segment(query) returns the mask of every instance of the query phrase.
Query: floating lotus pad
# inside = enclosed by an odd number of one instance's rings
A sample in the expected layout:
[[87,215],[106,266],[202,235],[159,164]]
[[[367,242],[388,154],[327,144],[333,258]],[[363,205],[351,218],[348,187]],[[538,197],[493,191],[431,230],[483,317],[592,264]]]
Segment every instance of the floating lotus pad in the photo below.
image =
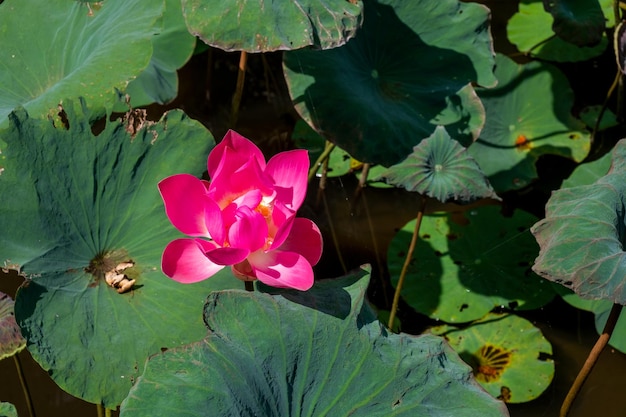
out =
[[324,49],[340,46],[353,36],[361,23],[362,1],[330,0],[322,1],[314,0],[280,0],[269,3],[240,0],[182,0],[183,12],[190,32],[208,44],[227,51],[242,50],[250,52],[263,52],[279,50],[288,50],[312,46]]
[[115,90],[122,90],[148,66],[152,53],[152,39],[159,29],[159,19],[163,13],[163,3],[137,0],[108,0],[92,7],[88,2],[57,0],[42,2],[35,0],[6,0],[0,6],[0,57],[2,64],[0,80],[3,90],[0,94],[0,126],[7,126],[6,116],[16,107],[23,106],[33,115],[44,115],[66,97],[85,97],[93,108],[111,107],[114,103]]
[[518,403],[531,401],[541,395],[550,384],[554,375],[555,367],[551,358],[552,347],[542,334],[540,330],[525,319],[512,315],[489,314],[468,327],[461,329],[446,325],[433,328],[432,333],[444,336],[456,352],[473,368],[476,379],[491,395],[508,403]]
[[557,35],[564,40],[578,46],[593,46],[599,44],[603,37],[605,28],[605,18],[601,7],[598,1],[578,0],[553,0],[549,3],[544,3],[544,8],[547,4],[547,11],[553,16],[554,20],[552,28]]
[[485,106],[487,117],[485,126],[478,140],[467,149],[488,177],[495,190],[499,192],[525,187],[538,176],[535,164],[540,155],[551,154],[559,155],[580,162],[588,155],[590,144],[590,138],[583,123],[572,116],[570,112],[574,101],[573,93],[566,78],[556,67],[538,62],[521,65],[502,55],[497,55],[496,73],[499,83],[495,89],[478,89],[478,93]]
[[468,84],[474,82],[487,87],[495,85],[493,53],[488,23],[489,11],[484,6],[452,0],[419,0],[413,1],[387,0],[376,2],[369,0],[364,3],[364,24],[355,38],[342,47],[324,51],[302,50],[287,52],[284,56],[284,70],[291,97],[298,112],[316,130],[360,161],[390,166],[406,158],[416,144],[431,134],[437,124],[445,124],[466,137],[475,134],[484,117],[484,111],[472,88]]
[[0,360],[13,355],[24,349],[26,346],[26,340],[22,337],[20,329],[16,322],[14,314],[14,301],[7,295],[0,292]]
[[433,134],[414,147],[413,152],[402,162],[391,167],[380,175],[385,178],[387,183],[403,187],[410,191],[418,192],[443,202],[453,201],[467,203],[482,198],[492,198],[499,199],[486,178],[476,163],[463,146],[450,137],[443,126],[438,126]]
[[566,188],[553,192],[546,206],[546,217],[532,227],[532,231],[540,246],[540,252],[532,269],[546,279],[559,283],[571,289],[585,299],[602,299],[621,304],[626,304],[626,291],[624,287],[626,272],[625,262],[626,254],[623,250],[623,243],[626,238],[624,231],[624,214],[623,203],[626,192],[626,140],[622,140],[613,148],[611,170],[592,184]]
[[[534,309],[546,304],[553,298],[554,292],[550,285],[532,273],[530,267],[538,249],[528,229],[537,218],[519,210],[511,217],[502,217],[497,206],[486,206],[464,212],[448,213],[437,213],[423,217],[419,238],[402,290],[402,297],[412,308],[435,319],[451,323],[461,323],[479,319],[498,306],[523,309]],[[415,219],[403,227],[393,239],[388,250],[388,263],[392,284],[396,286],[414,228]]]
[[[15,314],[33,356],[61,388],[79,398],[113,408],[125,398],[145,359],[161,349],[185,344],[205,336],[201,308],[210,290],[242,285],[228,270],[199,284],[182,285],[167,278],[160,271],[161,254],[167,243],[180,235],[167,220],[157,186],[158,181],[169,175],[184,172],[200,175],[206,168],[206,158],[214,143],[211,133],[180,111],[169,112],[157,123],[143,122],[143,128],[137,130],[120,121],[109,122],[97,137],[93,135],[89,121],[93,117],[84,104],[65,101],[63,116],[53,121],[30,118],[22,108],[10,115],[10,128],[0,133],[7,146],[1,148],[4,167],[0,180],[0,195],[11,196],[0,209],[0,259],[11,259],[8,264],[31,278],[28,285],[21,287],[16,297]],[[125,278],[119,289],[109,286],[104,278],[114,270]]]
[[144,372],[121,407],[121,417],[156,415],[166,412],[168,416],[204,415],[208,409],[214,416],[293,416],[374,417],[427,415],[435,417],[507,416],[506,408],[483,391],[471,376],[471,371],[442,339],[431,335],[417,336],[389,333],[364,301],[368,280],[363,271],[342,278],[317,282],[309,292],[271,290],[271,294],[257,292],[229,291],[214,292],[209,296],[204,312],[209,334],[205,340],[153,356],[147,363]]
[[[601,55],[609,43],[604,32],[600,41],[597,45],[588,47],[579,47],[557,36],[553,29],[554,18],[544,8],[544,3],[540,0],[533,1],[527,0],[519,3],[519,10],[509,21],[507,27],[507,34],[509,39],[520,51],[544,60],[559,62],[568,62],[583,61]],[[603,1],[604,16],[612,20],[612,9],[608,1]],[[597,3],[594,1],[582,1],[586,3]],[[612,26],[609,20],[608,27]],[[532,30],[527,29],[532,26]]]

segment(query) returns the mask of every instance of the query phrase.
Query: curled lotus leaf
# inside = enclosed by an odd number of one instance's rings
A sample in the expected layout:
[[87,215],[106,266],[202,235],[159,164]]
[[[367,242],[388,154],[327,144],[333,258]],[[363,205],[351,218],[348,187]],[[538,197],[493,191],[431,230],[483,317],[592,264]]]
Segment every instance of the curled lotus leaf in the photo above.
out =
[[0,360],[13,355],[17,353],[26,347],[26,341],[23,337],[15,319],[14,312],[14,301],[6,294],[0,292]]
[[205,340],[155,355],[147,361],[144,372],[121,407],[121,417],[158,415],[166,409],[169,416],[205,415],[208,409],[212,415],[226,417],[250,416],[375,417],[427,415],[433,417],[507,416],[506,408],[479,387],[468,368],[442,338],[431,335],[416,336],[388,333],[364,300],[370,274],[362,270],[339,279],[320,280],[307,292],[273,289],[254,292],[231,290],[213,292],[207,299],[204,315],[209,332]]
[[540,246],[540,251],[532,269],[541,276],[549,280],[566,286],[585,299],[602,299],[626,305],[626,289],[624,285],[626,273],[626,252],[622,249],[626,238],[626,212],[624,208],[626,199],[626,141],[622,138],[614,148],[609,172],[591,184],[560,189],[553,193],[546,206],[546,217],[532,227],[532,232]]
[[413,152],[402,162],[392,166],[380,175],[389,183],[406,188],[407,190],[422,193],[443,202],[453,201],[467,203],[480,198],[499,198],[474,160],[460,143],[451,138],[443,126],[438,126],[433,134],[414,147]]

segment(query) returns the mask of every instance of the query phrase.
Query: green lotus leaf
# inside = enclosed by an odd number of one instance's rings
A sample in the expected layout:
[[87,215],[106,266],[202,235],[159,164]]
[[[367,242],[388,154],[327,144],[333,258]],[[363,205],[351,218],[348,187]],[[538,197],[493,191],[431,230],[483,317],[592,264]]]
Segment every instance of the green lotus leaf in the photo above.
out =
[[[178,93],[178,79],[177,70],[189,60],[195,48],[196,38],[188,32],[182,12],[180,0],[166,0],[162,23],[162,28],[158,36],[152,37],[153,51],[148,67],[129,83],[124,92],[130,96],[130,105],[134,108],[154,103],[165,104],[174,99]],[[118,104],[116,111],[126,112],[128,108]]]
[[354,417],[399,416],[508,416],[505,406],[489,396],[471,377],[471,372],[442,338],[430,335],[416,336],[389,333],[364,302],[368,281],[363,270],[341,279],[320,281],[308,292],[272,290],[272,294],[256,292],[224,291],[211,293],[205,307],[205,321],[210,330],[206,340],[155,355],[147,362],[144,372],[121,407],[121,417],[127,417],[166,414],[170,416],[205,415],[208,409],[213,416],[350,416]]
[[[182,285],[164,276],[160,270],[161,253],[168,242],[181,235],[167,220],[157,186],[158,181],[172,174],[184,172],[200,175],[205,169],[207,155],[214,143],[212,136],[203,126],[178,111],[167,112],[158,123],[143,121],[144,127],[136,131],[124,121],[108,122],[100,134],[95,137],[89,122],[93,117],[83,102],[65,101],[61,122],[28,117],[26,110],[20,109],[10,115],[11,126],[1,134],[7,145],[1,149],[6,165],[0,180],[0,194],[4,196],[26,195],[28,199],[0,207],[0,260],[13,257],[15,248],[34,246],[27,256],[21,255],[17,266],[28,279],[16,295],[15,316],[32,355],[62,389],[82,399],[114,408],[125,398],[145,359],[163,348],[177,346],[198,340],[205,336],[201,310],[207,294],[212,290],[241,284],[228,271],[198,284]],[[123,275],[119,288],[106,284],[106,274]],[[31,187],[27,194],[19,188]]]
[[[540,59],[557,62],[568,62],[583,61],[601,55],[606,49],[609,43],[605,34],[595,46],[579,47],[557,36],[553,30],[554,18],[544,10],[544,3],[540,0],[525,0],[519,3],[519,11],[511,17],[507,25],[507,34],[509,39],[520,51]],[[601,1],[604,16],[613,16],[612,8],[609,4],[607,9],[607,1]],[[584,3],[595,3],[596,0],[583,2]]]
[[354,36],[362,20],[362,1],[330,0],[323,1],[311,0],[281,0],[269,3],[241,0],[182,0],[183,12],[190,32],[208,44],[226,51],[241,50],[251,52],[263,52],[281,50],[288,50],[312,46],[323,49],[336,47],[341,45]]
[[[528,230],[535,220],[534,216],[517,210],[511,218],[500,215],[498,206],[486,206],[464,212],[437,213],[424,216],[419,233],[419,239],[411,260],[401,293],[404,300],[417,311],[439,320],[450,323],[462,323],[479,319],[496,307],[505,307],[515,309],[534,309],[547,304],[555,294],[550,285],[530,272],[530,266],[537,253],[537,246]],[[392,240],[388,250],[388,266],[392,283],[396,285],[403,265],[415,225],[414,219],[403,227]]]
[[[596,128],[596,123],[601,114],[600,114],[603,106],[599,105],[591,105],[583,108],[580,112],[579,116],[580,118],[590,130]],[[618,126],[619,124],[617,117],[610,109],[606,108],[598,125],[598,132],[612,127]]]
[[0,417],[18,417],[17,411],[14,405],[10,403],[6,402],[0,402]]
[[513,315],[490,314],[462,329],[447,325],[434,327],[431,332],[445,337],[452,347],[473,369],[476,379],[491,395],[508,403],[519,403],[531,401],[541,395],[551,383],[555,371],[554,362],[549,358],[552,354],[552,347],[542,334],[540,330],[527,320]]
[[454,137],[474,137],[484,118],[484,111],[470,84],[474,82],[484,86],[494,86],[492,45],[489,30],[489,12],[484,6],[455,0],[377,1],[369,0],[364,3],[364,24],[355,38],[342,47],[324,51],[302,50],[286,52],[284,56],[284,71],[292,101],[300,115],[316,130],[360,161],[390,166],[403,160],[421,140],[431,135],[437,124],[446,124]]
[[626,290],[623,285],[626,272],[626,255],[622,248],[625,240],[624,200],[626,177],[626,140],[622,139],[614,148],[609,172],[592,184],[566,188],[553,192],[546,206],[546,217],[532,227],[532,232],[540,246],[540,252],[532,269],[546,279],[566,286],[585,299],[602,299],[621,304],[626,304]]
[[573,103],[573,93],[565,76],[556,68],[548,64],[534,62],[524,65],[519,65],[503,55],[497,55],[496,73],[499,83],[496,89],[479,89],[478,93],[484,104],[487,115],[486,124],[478,140],[467,148],[488,178],[494,189],[499,192],[522,188],[538,177],[535,164],[540,155],[553,154],[573,159],[578,162],[582,161],[589,152],[590,138],[582,122],[574,118],[570,113]]
[[547,10],[554,18],[552,29],[560,38],[577,46],[593,46],[599,43],[603,37],[605,28],[605,19],[601,6],[597,0],[551,0],[543,4],[547,6]]
[[124,90],[130,81],[146,68],[152,54],[152,38],[158,30],[158,21],[163,12],[163,2],[146,2],[139,0],[108,0],[96,7],[80,1],[54,0],[43,2],[35,0],[6,0],[0,6],[0,59],[2,70],[0,74],[0,125],[7,125],[6,117],[15,107],[22,106],[33,116],[44,115],[64,98],[84,96],[93,108],[110,108],[114,103],[117,90]]
[[611,167],[612,154],[609,152],[602,157],[592,162],[588,162],[578,165],[570,176],[562,183],[561,188],[569,188],[579,186],[592,184],[607,173]]
[[14,314],[14,301],[7,295],[0,292],[0,360],[13,355],[24,349],[26,346],[26,341],[22,336],[20,329],[16,322]]
[[499,199],[476,163],[461,144],[451,138],[443,126],[438,126],[432,135],[415,146],[412,154],[399,164],[392,166],[382,174],[387,183],[403,187],[410,191],[421,193],[437,199],[442,202],[456,201],[466,203],[482,198],[492,198]]

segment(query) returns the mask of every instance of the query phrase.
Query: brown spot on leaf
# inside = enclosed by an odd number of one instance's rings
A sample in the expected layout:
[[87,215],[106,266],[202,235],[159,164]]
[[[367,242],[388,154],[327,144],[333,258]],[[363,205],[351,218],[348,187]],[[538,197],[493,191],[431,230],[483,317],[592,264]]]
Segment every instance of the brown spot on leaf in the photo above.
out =
[[485,382],[492,382],[500,378],[506,367],[510,364],[511,352],[505,350],[501,348],[491,345],[485,344],[475,356],[478,362],[478,365],[474,372],[477,380]]

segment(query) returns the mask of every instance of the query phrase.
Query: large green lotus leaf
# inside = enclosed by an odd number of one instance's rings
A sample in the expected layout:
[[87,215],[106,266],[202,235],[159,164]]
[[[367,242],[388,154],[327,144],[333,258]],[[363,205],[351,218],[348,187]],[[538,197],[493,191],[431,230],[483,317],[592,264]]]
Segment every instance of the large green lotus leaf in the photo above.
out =
[[110,107],[114,104],[115,90],[124,90],[130,81],[146,68],[152,54],[152,39],[159,27],[158,20],[163,12],[163,1],[146,2],[141,0],[108,0],[92,8],[87,2],[60,0],[41,1],[35,0],[6,0],[0,6],[0,69],[0,125],[6,125],[6,117],[15,107],[24,106],[32,116],[45,114],[63,99],[69,97],[85,97],[92,107]]
[[592,184],[566,188],[553,192],[546,206],[546,217],[532,227],[532,231],[540,246],[540,252],[533,267],[534,271],[548,280],[559,283],[571,289],[585,299],[602,299],[621,304],[626,304],[626,290],[624,286],[626,271],[626,254],[623,250],[626,226],[624,209],[626,189],[626,140],[621,139],[613,150],[611,168],[608,173]]
[[410,191],[418,192],[437,199],[442,202],[454,201],[466,203],[482,198],[498,198],[484,175],[476,163],[461,144],[450,137],[443,126],[438,126],[432,135],[415,146],[412,153],[402,162],[391,167],[382,174],[387,183],[403,187]]
[[[558,62],[570,62],[587,60],[602,54],[606,49],[609,43],[604,32],[600,41],[597,45],[589,47],[579,47],[556,36],[553,30],[554,17],[545,11],[542,0],[525,0],[519,3],[519,11],[511,17],[507,25],[507,34],[509,39],[520,51],[541,59]],[[609,17],[613,14],[610,2],[602,1],[601,6],[605,16]],[[587,3],[593,3],[597,0],[590,1],[586,0]]]
[[491,398],[471,377],[471,372],[443,339],[432,335],[418,336],[389,333],[364,302],[368,280],[362,271],[342,279],[317,282],[309,292],[273,290],[273,294],[241,291],[221,291],[210,294],[205,309],[205,321],[210,330],[206,340],[155,355],[147,362],[144,372],[122,405],[121,417],[154,415],[183,416],[193,415],[232,416],[331,416],[335,417],[418,416],[508,416],[505,406]]
[[[188,32],[182,12],[180,0],[166,0],[162,23],[162,28],[158,36],[152,37],[153,53],[149,65],[137,78],[131,81],[125,91],[131,98],[130,104],[133,108],[153,103],[164,104],[174,99],[178,93],[178,79],[177,70],[187,62],[194,51],[197,39]],[[129,109],[119,104],[115,109],[122,112]]]
[[341,45],[354,36],[362,21],[362,1],[330,0],[275,0],[271,2],[238,0],[182,0],[183,12],[190,32],[208,44],[227,51],[241,50],[251,52],[263,52],[279,50],[288,50],[312,46],[323,49],[336,47]]
[[[77,397],[113,408],[126,396],[145,359],[162,348],[182,345],[205,337],[201,308],[210,290],[241,284],[226,270],[218,276],[198,284],[182,285],[164,276],[160,270],[161,253],[166,244],[180,235],[167,220],[157,186],[158,180],[175,173],[187,172],[199,175],[204,171],[208,153],[214,143],[212,136],[204,127],[178,111],[169,112],[157,123],[147,123],[132,135],[129,126],[120,121],[109,122],[98,136],[93,135],[89,121],[92,117],[83,103],[65,102],[63,118],[56,122],[29,117],[22,108],[10,115],[11,127],[2,133],[7,145],[1,149],[7,164],[0,178],[0,195],[11,196],[20,193],[19,187],[32,187],[29,196],[35,195],[38,218],[30,211],[31,200],[16,203],[14,209],[23,206],[26,215],[0,207],[0,222],[3,238],[0,242],[0,258],[6,259],[15,247],[33,245],[46,250],[31,250],[32,259],[25,259],[20,272],[29,279],[17,293],[14,313],[32,355],[60,387]],[[136,281],[131,290],[121,294],[105,282],[104,275],[128,262],[131,266],[123,270],[123,275]],[[20,184],[4,180],[5,173],[28,179]],[[12,238],[16,245],[4,244]]]
[[543,3],[547,6],[547,11],[553,16],[554,20],[552,28],[557,35],[564,40],[578,46],[593,46],[599,43],[603,37],[605,28],[605,19],[601,6],[597,0],[551,0]]
[[[433,318],[450,323],[461,323],[479,319],[496,307],[527,309],[537,308],[549,302],[555,296],[551,286],[530,271],[530,266],[537,253],[537,246],[528,230],[535,220],[534,216],[517,210],[512,217],[503,217],[496,206],[486,206],[464,212],[437,213],[424,216],[419,233],[419,239],[413,255],[401,293],[405,301],[416,310]],[[403,227],[392,240],[388,252],[388,265],[392,283],[396,285],[403,265],[415,225],[414,219]]]
[[17,411],[14,405],[10,403],[6,402],[0,402],[0,417],[18,417]]
[[367,0],[364,7],[364,24],[355,38],[342,47],[324,51],[301,50],[287,52],[284,56],[284,70],[291,97],[298,112],[316,130],[360,161],[390,166],[403,160],[421,140],[431,135],[437,124],[447,124],[454,136],[474,137],[484,118],[484,111],[470,83],[475,82],[483,86],[495,85],[493,73],[494,60],[489,27],[489,12],[484,6],[455,0],[383,0],[378,2]]
[[14,314],[14,301],[7,295],[0,292],[0,360],[13,355],[24,349],[26,346],[26,341],[22,335],[19,327],[16,322]]
[[570,176],[562,183],[561,188],[569,188],[577,186],[588,185],[593,183],[603,176],[607,174],[611,166],[612,154],[609,152],[602,157],[592,162],[588,162],[578,165]]
[[497,64],[496,73],[499,83],[495,89],[479,89],[478,93],[484,104],[487,115],[486,123],[479,139],[467,149],[488,177],[494,189],[499,192],[522,188],[538,177],[535,163],[540,156],[546,154],[554,154],[573,159],[578,162],[582,161],[589,152],[590,138],[581,121],[574,119],[570,112],[574,101],[573,93],[566,78],[556,67],[536,61],[525,65],[519,65],[510,59],[499,54],[496,59]]
[[552,347],[542,334],[540,330],[527,320],[513,315],[490,314],[462,329],[447,325],[434,327],[431,332],[445,337],[455,351],[472,367],[477,381],[492,395],[508,403],[519,403],[531,401],[543,393],[550,384],[554,375],[554,362],[549,358],[552,354]]

